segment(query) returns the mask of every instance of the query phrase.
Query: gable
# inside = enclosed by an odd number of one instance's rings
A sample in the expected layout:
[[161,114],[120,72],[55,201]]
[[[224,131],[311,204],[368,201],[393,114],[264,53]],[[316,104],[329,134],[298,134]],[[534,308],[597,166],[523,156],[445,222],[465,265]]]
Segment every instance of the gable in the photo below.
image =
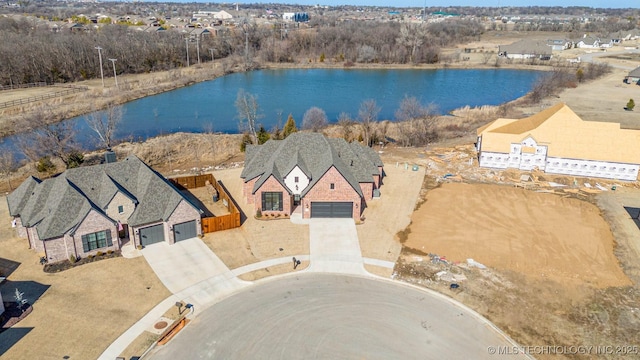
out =
[[310,181],[308,177],[300,167],[296,166],[284,177],[284,182],[290,193],[298,195],[309,185]]
[[[331,199],[335,199],[336,195],[341,196],[345,196],[345,190],[352,190],[353,194],[361,198],[363,197],[362,189],[359,184],[355,187],[343,176],[337,168],[331,167],[301,195],[304,197],[310,197],[314,199],[323,199],[327,200]],[[330,190],[330,184],[334,184],[335,188]]]
[[291,193],[286,185],[281,182],[276,176],[270,175],[264,179],[260,179],[256,184],[252,193],[254,194],[260,191],[282,191]]

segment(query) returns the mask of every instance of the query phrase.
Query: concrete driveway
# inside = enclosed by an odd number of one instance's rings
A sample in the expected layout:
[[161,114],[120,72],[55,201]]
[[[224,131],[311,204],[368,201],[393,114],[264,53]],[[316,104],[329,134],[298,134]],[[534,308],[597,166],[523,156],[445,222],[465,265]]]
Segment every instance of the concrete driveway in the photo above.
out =
[[[164,242],[147,246],[141,251],[144,257],[164,285],[171,293],[177,294],[198,284],[204,284],[212,279],[227,280],[238,284],[242,283],[233,275],[228,267],[198,238],[192,238],[170,245]],[[198,289],[191,289],[190,293],[194,292]]]
[[337,273],[347,274],[368,275],[364,268],[362,256],[355,224],[353,219],[310,219],[309,223],[310,239],[310,265],[307,271],[314,272]]

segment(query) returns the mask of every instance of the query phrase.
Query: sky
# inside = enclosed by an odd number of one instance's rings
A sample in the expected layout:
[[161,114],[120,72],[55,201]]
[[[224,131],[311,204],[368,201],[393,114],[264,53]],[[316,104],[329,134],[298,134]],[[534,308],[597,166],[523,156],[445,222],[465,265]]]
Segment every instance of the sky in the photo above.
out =
[[[595,8],[640,8],[640,0],[426,0],[426,7],[467,6],[489,7],[516,6],[561,6],[565,7],[576,6],[585,6]],[[290,4],[313,5],[317,4],[333,6],[338,5],[358,5],[381,6],[416,7],[421,7],[425,5],[425,0],[237,0],[238,3],[279,3]]]

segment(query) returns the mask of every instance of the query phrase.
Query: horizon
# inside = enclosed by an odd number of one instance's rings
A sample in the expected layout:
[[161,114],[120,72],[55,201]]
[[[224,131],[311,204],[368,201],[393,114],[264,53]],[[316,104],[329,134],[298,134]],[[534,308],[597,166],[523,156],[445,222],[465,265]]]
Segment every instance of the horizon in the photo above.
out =
[[[621,9],[623,8],[634,9],[638,9],[640,5],[632,6],[629,1],[615,0],[606,1],[602,0],[538,0],[533,4],[527,0],[495,0],[487,2],[483,2],[475,0],[439,0],[435,1],[417,0],[399,0],[395,1],[375,0],[269,0],[236,0],[240,4],[279,4],[307,6],[338,6],[342,5],[359,6],[400,7],[411,7],[415,8],[430,7],[516,7],[566,7],[611,8]],[[178,2],[193,2],[193,0],[174,0]],[[215,2],[219,4],[229,4],[234,2]],[[208,1],[198,1],[194,1],[206,3]]]

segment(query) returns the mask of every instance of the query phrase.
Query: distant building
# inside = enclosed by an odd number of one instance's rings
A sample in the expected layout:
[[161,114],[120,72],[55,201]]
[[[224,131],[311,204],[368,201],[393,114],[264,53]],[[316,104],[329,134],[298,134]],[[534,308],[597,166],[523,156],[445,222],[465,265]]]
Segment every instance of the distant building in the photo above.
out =
[[524,39],[509,45],[500,45],[498,55],[510,59],[531,59],[550,60],[552,53],[552,48],[545,42]]
[[283,20],[289,21],[300,22],[305,22],[309,21],[309,17],[308,13],[304,12],[298,12],[294,13],[283,13],[283,17],[282,15]]
[[519,119],[508,119],[500,118],[478,129],[476,145],[480,167],[528,170],[537,169],[548,173],[633,181],[637,180],[640,167],[640,130],[620,129],[620,123],[584,121],[562,102],[530,117]]

